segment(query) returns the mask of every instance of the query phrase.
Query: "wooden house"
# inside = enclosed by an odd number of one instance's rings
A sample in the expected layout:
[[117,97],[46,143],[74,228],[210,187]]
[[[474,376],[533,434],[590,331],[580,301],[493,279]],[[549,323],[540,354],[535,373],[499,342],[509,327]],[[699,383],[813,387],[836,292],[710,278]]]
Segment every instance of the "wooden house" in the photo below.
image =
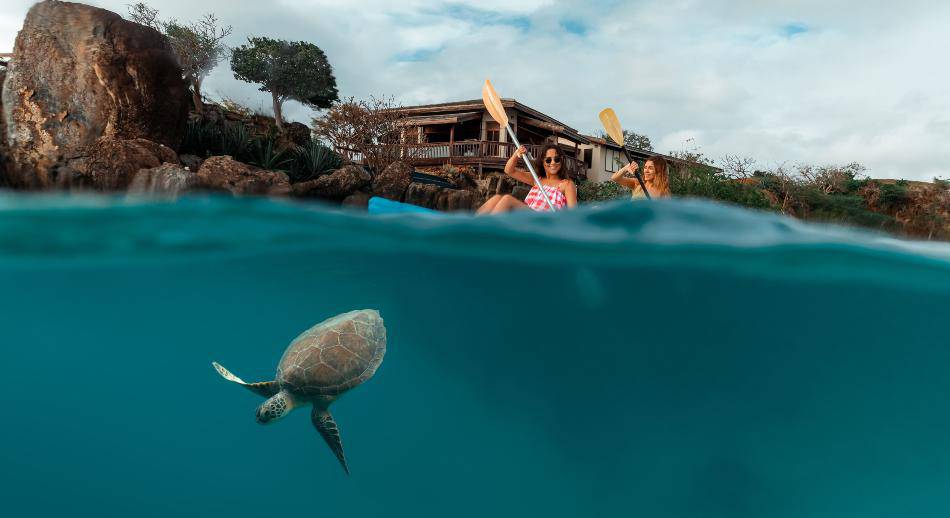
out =
[[[480,99],[467,101],[407,107],[401,109],[405,116],[400,123],[402,127],[402,141],[414,166],[436,166],[447,164],[471,166],[480,172],[501,171],[515,148],[506,132],[492,119]],[[583,178],[587,172],[580,154],[581,146],[588,145],[590,141],[574,129],[545,114],[524,105],[513,99],[503,99],[502,102],[518,140],[535,156],[539,153],[541,145],[547,140],[556,140],[566,156],[565,170],[576,177]]]

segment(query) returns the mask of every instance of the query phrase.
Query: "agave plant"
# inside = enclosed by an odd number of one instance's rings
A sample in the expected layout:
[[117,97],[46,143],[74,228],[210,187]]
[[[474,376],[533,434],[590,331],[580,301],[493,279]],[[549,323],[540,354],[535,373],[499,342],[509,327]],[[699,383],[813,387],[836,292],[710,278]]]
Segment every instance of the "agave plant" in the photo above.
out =
[[328,147],[316,141],[311,141],[302,146],[298,146],[294,153],[295,156],[293,164],[289,173],[293,182],[300,182],[309,180],[333,170],[339,168],[342,162],[340,156]]
[[218,150],[223,154],[228,155],[240,160],[247,158],[253,155],[253,143],[247,128],[242,124],[227,124],[220,133]]
[[190,154],[202,157],[206,157],[216,153],[219,147],[221,139],[221,131],[217,126],[210,124],[192,120],[188,122],[180,149],[180,154]]
[[265,138],[254,138],[250,146],[250,158],[248,162],[263,169],[268,170],[286,171],[293,162],[293,157],[284,150],[278,149],[273,139]]

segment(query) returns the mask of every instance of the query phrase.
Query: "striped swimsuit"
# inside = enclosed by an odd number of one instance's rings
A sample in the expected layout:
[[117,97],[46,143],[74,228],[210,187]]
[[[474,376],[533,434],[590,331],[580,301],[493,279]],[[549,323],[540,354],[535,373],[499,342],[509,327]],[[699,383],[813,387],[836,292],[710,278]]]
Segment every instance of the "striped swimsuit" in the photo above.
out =
[[[550,209],[548,205],[537,186],[533,186],[524,201],[527,206],[533,210],[538,211],[549,211]],[[567,205],[567,200],[565,195],[560,189],[558,185],[544,185],[544,191],[557,211],[563,208]]]

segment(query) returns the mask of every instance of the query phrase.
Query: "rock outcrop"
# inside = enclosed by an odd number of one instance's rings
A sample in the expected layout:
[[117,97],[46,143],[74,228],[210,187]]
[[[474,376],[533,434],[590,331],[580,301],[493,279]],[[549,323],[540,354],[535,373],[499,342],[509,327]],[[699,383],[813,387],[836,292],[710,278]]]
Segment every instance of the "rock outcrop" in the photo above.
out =
[[[2,94],[7,139],[13,164],[7,174],[10,185],[23,188],[46,188],[55,186],[61,177],[52,173],[63,167],[75,170],[85,167],[72,161],[96,154],[95,148],[101,141],[128,141],[143,139],[176,149],[183,133],[188,104],[187,90],[174,54],[164,36],[150,28],[124,20],[113,12],[81,4],[47,0],[32,6],[17,37]],[[124,187],[131,178],[109,178],[107,172],[86,171],[85,177],[100,180],[88,187],[107,189]],[[125,170],[113,165],[110,170]]]
[[198,174],[177,165],[166,163],[159,167],[148,169],[141,169],[134,177],[129,188],[129,194],[168,196],[176,196],[195,189],[198,185]]
[[[5,121],[3,115],[3,110],[2,95],[0,95],[0,188],[7,186],[7,179],[6,166],[8,153],[7,148],[7,142],[5,125]],[[2,92],[2,87],[6,77],[6,67],[1,65],[0,66],[0,92]]]
[[372,191],[373,195],[382,197],[397,201],[402,201],[405,193],[411,182],[413,168],[409,165],[402,162],[393,162],[380,173],[375,178],[372,185]]
[[342,206],[358,209],[366,210],[368,207],[369,200],[371,196],[367,192],[358,191],[346,197],[342,202]]
[[311,197],[335,200],[341,200],[352,194],[363,187],[369,184],[371,178],[368,172],[360,166],[354,165],[347,165],[329,174],[321,176],[313,180],[293,184],[293,195],[299,197]]
[[178,164],[177,154],[168,147],[145,139],[121,140],[104,138],[87,148],[87,154],[75,157],[63,163],[58,163],[51,168],[46,176],[49,187],[71,190],[79,189],[109,191],[126,190],[139,170],[155,168],[165,163]]
[[450,211],[471,210],[475,208],[475,195],[472,191],[439,187],[434,185],[412,183],[405,192],[405,202],[424,207],[444,211]]
[[285,196],[291,194],[291,186],[289,178],[285,173],[277,171],[267,171],[239,162],[228,156],[214,156],[204,161],[197,173],[198,187],[213,191],[229,192],[235,195],[260,195]]

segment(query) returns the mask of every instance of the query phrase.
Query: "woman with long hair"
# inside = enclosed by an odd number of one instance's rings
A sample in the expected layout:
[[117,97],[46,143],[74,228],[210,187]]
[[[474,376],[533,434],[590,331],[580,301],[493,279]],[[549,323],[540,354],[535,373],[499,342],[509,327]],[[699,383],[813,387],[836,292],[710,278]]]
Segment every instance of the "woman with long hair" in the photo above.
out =
[[[656,156],[646,160],[643,169],[643,179],[651,198],[671,197],[669,183],[668,164],[664,158]],[[646,197],[638,180],[624,175],[628,173],[632,175],[640,168],[636,162],[632,162],[612,175],[611,180],[632,190],[632,198],[637,199]]]
[[[549,141],[542,146],[541,152],[535,162],[535,168],[538,173],[544,192],[557,210],[567,207],[575,207],[577,203],[577,191],[575,183],[564,174],[564,156],[560,148],[556,143]],[[533,186],[523,202],[509,194],[493,196],[477,210],[476,215],[504,213],[527,208],[537,211],[546,211],[550,209],[541,190],[535,183],[530,173],[516,166],[528,150],[522,145],[512,155],[505,165],[505,173],[518,181]]]

